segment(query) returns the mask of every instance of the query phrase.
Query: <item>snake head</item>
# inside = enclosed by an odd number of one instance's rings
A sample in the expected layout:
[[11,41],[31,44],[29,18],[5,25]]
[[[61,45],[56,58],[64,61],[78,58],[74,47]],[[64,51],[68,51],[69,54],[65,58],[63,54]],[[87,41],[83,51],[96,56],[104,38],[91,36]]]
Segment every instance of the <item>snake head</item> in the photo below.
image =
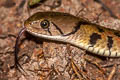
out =
[[25,21],[24,26],[25,26],[27,31],[32,34],[36,36],[42,37],[45,36],[48,38],[49,37],[63,36],[71,33],[75,31],[76,27],[79,27],[78,24],[80,20],[80,19],[72,15],[66,13],[54,12],[39,12],[34,14]]

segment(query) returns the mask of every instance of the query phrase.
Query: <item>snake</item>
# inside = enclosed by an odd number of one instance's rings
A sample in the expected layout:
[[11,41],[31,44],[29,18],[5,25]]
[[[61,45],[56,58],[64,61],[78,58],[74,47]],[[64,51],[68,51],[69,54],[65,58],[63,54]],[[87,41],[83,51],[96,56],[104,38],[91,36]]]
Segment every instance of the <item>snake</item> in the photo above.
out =
[[[24,32],[22,31],[24,30],[33,35],[37,37],[43,38],[49,40],[61,42],[65,43],[70,44],[79,48],[81,48],[92,53],[102,56],[109,57],[120,57],[120,31],[119,31],[112,29],[104,27],[86,20],[82,18],[80,18],[68,13],[58,12],[38,12],[36,13],[35,13],[26,20],[24,22],[24,28],[20,33]],[[16,48],[15,53],[15,57],[17,61],[17,54],[18,52]],[[21,33],[18,37],[19,40]],[[18,44],[18,41],[16,41],[16,44]],[[18,63],[16,60],[16,64]]]

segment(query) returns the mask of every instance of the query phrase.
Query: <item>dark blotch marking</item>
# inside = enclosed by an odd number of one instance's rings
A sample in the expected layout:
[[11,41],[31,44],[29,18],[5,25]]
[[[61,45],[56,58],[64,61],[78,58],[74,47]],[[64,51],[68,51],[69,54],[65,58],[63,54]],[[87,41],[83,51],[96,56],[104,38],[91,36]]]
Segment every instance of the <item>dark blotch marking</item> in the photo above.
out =
[[104,52],[102,53],[103,57],[105,53],[105,49]]
[[107,36],[108,40],[107,46],[110,50],[112,48],[113,42],[113,41],[111,36]]
[[95,45],[98,39],[101,39],[101,35],[97,34],[98,33],[93,33],[90,37],[90,43],[93,47]]
[[109,49],[109,57],[111,54],[110,48],[111,50],[113,43],[112,37],[110,36],[106,36],[108,37],[108,41],[107,46]]
[[109,57],[111,54],[111,52],[109,48]]
[[116,32],[114,32],[115,35],[119,37],[120,37],[120,33]]
[[115,55],[116,57],[117,55],[117,51]]
[[98,27],[97,28],[99,32],[104,32],[104,30]]
[[99,54],[100,49],[99,51],[98,49],[97,54]]

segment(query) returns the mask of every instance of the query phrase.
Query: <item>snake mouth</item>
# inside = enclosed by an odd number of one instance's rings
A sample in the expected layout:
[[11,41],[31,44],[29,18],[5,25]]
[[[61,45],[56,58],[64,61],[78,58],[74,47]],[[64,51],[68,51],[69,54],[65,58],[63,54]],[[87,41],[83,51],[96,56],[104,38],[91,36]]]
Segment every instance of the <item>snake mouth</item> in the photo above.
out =
[[28,29],[26,29],[27,32],[37,37],[43,38],[49,40],[60,41],[65,42],[69,42],[65,40],[67,40],[67,37],[65,36],[60,35],[56,36],[48,35],[42,34],[32,31]]

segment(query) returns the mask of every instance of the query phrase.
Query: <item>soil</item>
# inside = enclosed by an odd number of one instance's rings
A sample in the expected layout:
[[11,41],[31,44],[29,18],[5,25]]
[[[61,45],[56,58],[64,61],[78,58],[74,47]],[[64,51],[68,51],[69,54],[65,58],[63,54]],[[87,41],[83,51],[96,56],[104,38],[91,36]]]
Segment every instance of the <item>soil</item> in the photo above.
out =
[[[47,0],[42,2],[44,3],[41,3],[36,7],[29,9],[28,9],[27,5],[28,1],[26,0],[0,0],[0,80],[120,80],[120,58],[111,58],[99,56],[88,52],[82,49],[72,46],[68,44],[60,43],[46,40],[35,37],[26,32],[22,35],[19,44],[19,56],[18,54],[20,64],[23,68],[25,72],[17,70],[14,66],[14,50],[15,46],[16,38],[19,32],[23,27],[23,24],[25,20],[33,14],[39,11],[41,12],[50,11],[56,11],[69,13],[79,17],[81,17],[90,21],[109,28],[120,30],[120,0],[61,0],[62,2],[61,4],[57,3],[55,3],[60,5],[56,6],[53,6],[54,1],[58,1],[56,0]],[[101,4],[102,1],[104,5]],[[110,8],[112,12],[109,11]]]

